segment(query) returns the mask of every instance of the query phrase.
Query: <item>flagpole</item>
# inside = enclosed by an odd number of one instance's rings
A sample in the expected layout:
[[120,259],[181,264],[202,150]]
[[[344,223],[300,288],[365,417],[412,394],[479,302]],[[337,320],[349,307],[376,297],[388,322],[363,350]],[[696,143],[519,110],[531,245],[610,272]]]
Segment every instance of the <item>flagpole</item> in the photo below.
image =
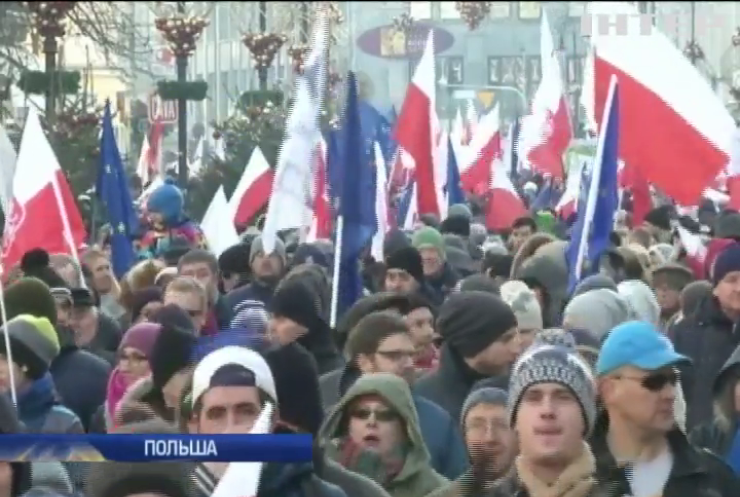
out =
[[342,215],[338,215],[336,221],[335,257],[333,270],[332,291],[330,317],[330,327],[335,328],[337,319],[338,305],[340,272],[342,260],[343,230],[343,224],[344,220]]
[[[69,246],[73,258],[77,263],[78,271],[80,280],[83,287],[86,287],[84,274],[82,271],[80,261],[71,228],[70,226],[67,212],[56,176],[56,175],[52,177],[52,186],[62,222],[63,223],[64,237]],[[115,231],[115,225],[113,228]]]

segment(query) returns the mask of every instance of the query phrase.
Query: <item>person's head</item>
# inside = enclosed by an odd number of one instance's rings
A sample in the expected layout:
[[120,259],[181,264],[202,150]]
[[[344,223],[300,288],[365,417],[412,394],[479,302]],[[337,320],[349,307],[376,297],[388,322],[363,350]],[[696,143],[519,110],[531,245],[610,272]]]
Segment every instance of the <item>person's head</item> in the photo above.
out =
[[270,304],[271,317],[269,323],[269,333],[271,341],[284,345],[300,339],[318,326],[322,325],[322,318],[319,313],[320,304],[316,295],[300,280],[290,280],[280,284],[277,289]]
[[602,340],[612,328],[630,319],[634,318],[633,313],[626,299],[616,292],[605,288],[599,288],[579,295],[574,298],[566,305],[563,315],[563,327],[569,329],[586,329]]
[[152,347],[149,357],[149,364],[153,386],[161,392],[166,405],[171,409],[178,409],[184,385],[192,378],[194,362],[193,357],[197,342],[196,337],[187,330],[171,326],[163,326]]
[[713,274],[713,283],[714,285],[713,294],[718,300],[720,305],[725,311],[733,316],[740,316],[740,243],[736,242],[726,247],[717,257],[714,263]]
[[701,302],[712,295],[713,289],[711,283],[705,280],[700,280],[691,283],[686,286],[681,293],[680,298],[680,312],[683,317],[690,315],[695,311]]
[[613,328],[602,345],[596,365],[598,380],[599,395],[609,416],[610,424],[619,423],[627,427],[638,436],[652,436],[658,433],[668,433],[675,425],[674,403],[678,378],[676,365],[689,359],[675,351],[669,339],[662,335],[654,325],[639,321],[630,321]]
[[250,268],[255,279],[269,284],[273,284],[277,282],[281,276],[286,266],[286,251],[284,242],[278,238],[275,241],[275,245],[274,250],[270,253],[265,253],[262,236],[258,236],[252,242],[250,248]]
[[503,284],[500,289],[501,297],[512,309],[516,317],[522,349],[525,350],[531,344],[535,334],[543,328],[543,320],[541,307],[534,292],[523,282],[516,280],[512,280]]
[[218,295],[218,261],[212,252],[202,249],[192,249],[180,258],[178,265],[178,274],[184,276],[188,276],[193,278],[200,282],[203,287],[207,290],[210,300],[215,301]]
[[386,269],[383,288],[387,291],[392,291],[405,294],[410,294],[418,290],[424,280],[424,272],[422,258],[418,250],[410,245],[399,249],[387,256],[385,260]]
[[167,286],[165,290],[163,302],[165,306],[171,304],[176,305],[186,312],[190,317],[196,330],[201,330],[206,323],[207,314],[209,306],[207,292],[205,288],[194,278],[186,276],[180,276],[171,281]]
[[365,449],[384,455],[392,453],[405,438],[403,418],[401,416],[386,399],[378,395],[369,394],[355,398],[347,408],[348,416],[348,435],[355,444]]
[[[49,254],[50,266],[64,281],[66,285],[71,288],[75,287],[82,286],[82,273],[80,264],[75,258],[68,254],[56,253],[56,254]],[[83,255],[83,265],[85,261],[85,259]]]
[[277,406],[277,395],[271,370],[263,357],[255,351],[240,346],[226,346],[210,353],[198,363],[193,372],[191,400],[192,413],[189,427],[190,433],[207,434],[249,434],[266,403],[270,402]]
[[433,344],[435,337],[433,305],[425,298],[421,295],[417,293],[409,295],[409,311],[404,317],[409,329],[410,335],[418,355],[423,355]]
[[693,281],[693,274],[689,269],[682,265],[669,263],[656,267],[652,272],[652,283],[662,314],[666,315],[670,315],[680,310],[680,295],[682,291],[687,285]]
[[653,209],[644,216],[643,227],[650,233],[652,237],[658,241],[662,241],[666,232],[670,232],[671,228],[671,217],[670,206],[664,205]]
[[511,268],[513,260],[513,256],[506,252],[506,248],[501,245],[497,245],[495,250],[488,249],[484,254],[482,266],[482,272],[491,278],[500,285],[504,283],[509,279],[511,272]]
[[444,342],[451,350],[462,358],[469,367],[482,374],[497,375],[505,374],[520,352],[520,344],[516,318],[510,307],[498,297],[487,292],[471,291],[451,294],[440,307],[437,323],[438,331]]
[[228,248],[218,256],[218,266],[220,273],[220,281],[222,286],[222,290],[227,293],[241,284],[246,281],[250,273],[250,245],[246,243],[242,242]]
[[460,416],[464,438],[468,453],[475,466],[484,466],[483,470],[488,479],[493,480],[504,474],[509,468],[517,452],[516,435],[509,422],[506,406],[507,402],[507,392],[499,388],[483,386],[482,388],[475,385],[463,404]]
[[129,385],[142,378],[147,377],[151,374],[150,361],[154,345],[162,329],[161,325],[152,323],[141,323],[133,326],[124,333],[118,348],[117,364],[117,368],[125,381]]
[[520,453],[532,466],[559,467],[566,466],[582,454],[584,443],[595,423],[596,411],[594,380],[589,367],[573,350],[563,346],[547,345],[534,345],[523,354],[512,369],[508,400],[509,419],[518,436]]
[[648,229],[641,227],[635,229],[630,232],[627,238],[627,244],[636,244],[641,246],[647,250],[655,241],[651,233]]
[[113,274],[110,260],[108,256],[102,249],[92,248],[85,252],[83,256],[83,263],[89,267],[92,274],[92,284],[96,291],[102,295],[110,293],[114,288],[115,282],[115,278]]
[[414,234],[412,240],[412,246],[417,249],[421,257],[424,275],[428,277],[437,275],[443,269],[446,257],[445,243],[443,237],[438,230],[430,226],[425,226],[418,229]]
[[510,234],[508,238],[507,243],[512,253],[516,253],[520,246],[533,234],[537,231],[537,225],[535,221],[532,217],[527,216],[525,217],[521,217],[515,220],[512,225]]
[[85,345],[94,338],[98,330],[98,321],[99,317],[94,296],[91,291],[86,288],[74,288],[70,291],[72,298],[72,307],[70,325],[75,332],[77,338],[79,338],[78,345]]
[[31,382],[38,380],[47,374],[52,362],[58,355],[60,351],[59,339],[55,330],[49,319],[23,314],[10,319],[3,327],[8,336],[9,350],[4,339],[0,345],[0,391],[5,392],[13,385],[18,392]]
[[131,314],[131,320],[133,324],[150,321],[153,314],[163,306],[163,298],[162,291],[159,287],[153,286],[138,291],[133,294]]
[[406,321],[398,313],[391,311],[379,311],[371,313],[360,320],[350,333],[346,345],[346,351],[353,362],[363,374],[382,372],[395,374],[409,381],[413,380],[415,349]]

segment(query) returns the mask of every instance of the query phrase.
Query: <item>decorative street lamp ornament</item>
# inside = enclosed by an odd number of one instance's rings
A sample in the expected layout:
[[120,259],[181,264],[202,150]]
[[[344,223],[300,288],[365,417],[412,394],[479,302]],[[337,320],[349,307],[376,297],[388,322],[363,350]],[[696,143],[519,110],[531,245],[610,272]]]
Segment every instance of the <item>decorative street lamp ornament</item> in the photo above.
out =
[[55,2],[23,2],[23,4],[29,11],[33,17],[35,25],[40,35],[45,38],[49,37],[62,38],[66,33],[63,21],[66,17],[75,7],[77,2],[73,1],[57,1]]
[[732,45],[733,47],[737,47],[740,46],[740,27],[736,27],[733,34],[731,39]]
[[306,44],[297,44],[289,47],[288,50],[288,55],[291,57],[293,70],[296,74],[302,74],[303,70],[303,66],[306,58],[310,50],[310,46]]
[[286,35],[271,33],[248,33],[243,36],[242,40],[244,44],[250,52],[253,58],[253,65],[258,69],[265,69],[270,67],[276,55],[282,46],[287,40]]
[[695,40],[691,40],[693,41],[688,42],[686,46],[683,51],[684,55],[688,58],[693,61],[697,61],[704,60],[705,56],[703,49],[700,46]]
[[186,17],[182,15],[176,15],[172,17],[160,17],[155,20],[155,26],[162,35],[169,47],[176,57],[181,56],[188,57],[192,55],[196,47],[196,43],[209,23],[208,19],[201,17]]
[[414,26],[415,21],[413,17],[411,17],[409,13],[405,12],[398,16],[393,19],[393,30],[401,33],[408,34]]
[[327,1],[325,2],[319,2],[317,6],[317,10],[322,13],[325,14],[332,26],[340,25],[340,24],[344,23],[344,15],[339,7],[336,2]]
[[456,8],[460,14],[463,20],[472,31],[478,28],[483,20],[489,16],[491,9],[491,1],[458,1],[456,4]]

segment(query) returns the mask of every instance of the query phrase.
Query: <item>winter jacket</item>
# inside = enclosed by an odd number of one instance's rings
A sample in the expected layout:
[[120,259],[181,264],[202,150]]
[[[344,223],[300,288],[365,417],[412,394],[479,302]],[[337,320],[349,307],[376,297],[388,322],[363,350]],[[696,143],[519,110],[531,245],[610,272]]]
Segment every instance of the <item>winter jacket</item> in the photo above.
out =
[[701,302],[694,313],[677,323],[671,331],[676,351],[692,359],[692,365],[680,365],[681,379],[687,407],[687,421],[686,426],[688,431],[699,425],[711,422],[713,415],[712,409],[713,403],[712,389],[708,388],[714,381],[721,369],[740,342],[740,335],[735,324],[722,312],[715,297],[711,296]]
[[18,393],[18,414],[20,421],[25,425],[27,432],[42,434],[65,434],[84,433],[84,429],[78,417],[70,410],[62,405],[56,392],[51,375],[47,373],[44,377],[33,382],[28,389]]
[[267,308],[270,305],[275,288],[275,285],[267,285],[258,281],[255,281],[243,287],[236,288],[224,296],[224,305],[234,313],[237,305],[245,301],[252,300],[261,301]]
[[321,472],[321,476],[325,481],[338,487],[343,490],[348,497],[389,497],[388,493],[379,485],[370,479],[357,473],[347,470],[337,463],[328,459],[323,462],[323,468]]
[[318,437],[329,458],[338,461],[340,457],[337,440],[345,435],[343,426],[347,407],[356,399],[365,395],[374,394],[380,396],[398,413],[403,417],[407,431],[408,441],[410,447],[399,473],[383,486],[391,497],[423,497],[439,486],[444,484],[448,481],[431,467],[429,454],[421,434],[418,418],[409,387],[404,380],[394,375],[383,373],[362,376],[351,387],[324,422]]

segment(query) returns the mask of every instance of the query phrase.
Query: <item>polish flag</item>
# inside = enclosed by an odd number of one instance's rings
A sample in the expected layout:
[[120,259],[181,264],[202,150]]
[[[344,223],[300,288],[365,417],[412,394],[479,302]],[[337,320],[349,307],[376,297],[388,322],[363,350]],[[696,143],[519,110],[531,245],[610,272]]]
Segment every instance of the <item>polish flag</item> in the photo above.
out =
[[229,201],[229,206],[235,225],[247,225],[259,210],[266,205],[270,197],[274,173],[259,147],[255,146],[249,161]]
[[567,177],[564,192],[555,208],[556,213],[563,219],[566,220],[577,211],[577,203],[580,196],[581,182],[583,173],[583,169],[589,166],[588,161],[580,161],[580,163],[575,162],[570,166]]
[[[586,81],[584,86],[593,85],[593,102],[588,102],[594,109],[593,115],[601,119],[611,76],[617,75],[620,87],[620,129],[620,158],[640,171],[645,180],[655,185],[682,205],[693,205],[729,162],[735,123],[729,112],[694,66],[666,36],[653,27],[649,34],[642,34],[637,7],[625,2],[588,2],[593,25],[591,41],[594,47],[594,68],[585,71],[585,75],[593,75],[593,81]],[[627,14],[627,34],[600,34],[598,30],[600,15]]]
[[150,129],[150,137],[144,136],[140,156],[137,167],[137,175],[141,178],[142,184],[146,185],[162,172],[162,144],[164,132],[164,126],[160,118],[157,118]]
[[331,238],[332,228],[332,215],[331,204],[328,193],[327,169],[326,165],[327,149],[325,141],[322,137],[316,149],[315,158],[315,174],[313,196],[313,212],[312,223],[306,241],[310,243],[319,239],[327,239]]
[[498,137],[498,150],[495,154],[493,160],[490,164],[491,188],[485,218],[486,228],[492,231],[502,231],[510,228],[516,219],[527,215],[527,208],[515,190],[503,160],[500,134],[496,133]]
[[62,253],[77,257],[77,249],[85,243],[86,235],[84,224],[68,182],[50,145],[42,129],[36,111],[30,107],[28,114],[20,148],[16,170],[13,180],[12,199],[3,234],[2,263],[4,268],[10,268],[20,261],[25,253],[39,247],[50,253]]
[[396,126],[395,135],[397,143],[414,159],[418,210],[419,214],[430,214],[439,215],[435,181],[435,162],[434,157],[436,153],[435,138],[436,134],[433,125],[433,119],[436,119],[435,102],[435,89],[434,30],[430,29],[425,49],[408,89]]
[[490,165],[496,154],[500,152],[501,145],[499,111],[498,104],[492,110],[481,118],[477,126],[476,132],[470,144],[459,161],[461,165],[460,170],[461,186],[463,190],[479,195],[484,195],[490,188]]
[[547,16],[543,10],[541,26],[541,55],[542,79],[533,99],[531,113],[522,120],[520,137],[523,155],[528,159],[534,169],[555,178],[563,179],[563,156],[572,137],[572,129],[567,102],[563,90],[561,70],[555,49]]

